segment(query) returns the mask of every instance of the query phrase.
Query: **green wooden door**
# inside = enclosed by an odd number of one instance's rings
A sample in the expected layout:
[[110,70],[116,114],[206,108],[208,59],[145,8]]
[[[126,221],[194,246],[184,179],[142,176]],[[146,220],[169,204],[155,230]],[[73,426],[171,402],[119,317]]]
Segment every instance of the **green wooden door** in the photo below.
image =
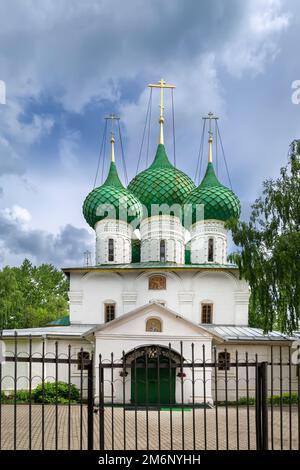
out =
[[[175,368],[159,368],[159,373],[157,367],[149,367],[147,372],[145,367],[137,367],[136,371],[134,367],[131,370],[131,402],[134,404],[146,405],[147,404],[171,404],[175,403]],[[139,360],[139,364],[143,364],[143,362]]]

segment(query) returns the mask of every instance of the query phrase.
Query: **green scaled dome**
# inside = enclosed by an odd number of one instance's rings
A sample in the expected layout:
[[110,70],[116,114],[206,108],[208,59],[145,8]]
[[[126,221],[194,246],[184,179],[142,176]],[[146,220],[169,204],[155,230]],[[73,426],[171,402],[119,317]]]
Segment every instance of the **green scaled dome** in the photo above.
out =
[[214,171],[213,164],[209,161],[207,168],[206,173],[201,183],[197,188],[193,190],[185,200],[186,204],[191,204],[192,216],[192,223],[197,222],[197,213],[196,206],[202,204],[204,205],[204,220],[211,219],[226,221],[233,217],[235,218],[239,218],[240,212],[240,202],[236,195],[231,190],[220,183],[217,178]]
[[171,207],[174,203],[182,205],[190,192],[195,188],[193,181],[183,172],[175,168],[169,161],[163,144],[159,144],[157,150],[155,158],[150,167],[137,175],[130,183],[128,188],[140,201],[146,208],[150,217],[151,213],[151,205],[159,205],[166,204]]
[[138,199],[128,190],[123,186],[119,178],[116,167],[115,162],[112,161],[110,167],[108,176],[103,185],[90,192],[86,198],[83,205],[83,214],[88,224],[94,229],[96,222],[97,222],[106,218],[109,216],[109,212],[105,212],[99,216],[96,214],[97,208],[103,205],[112,205],[115,210],[117,220],[123,220],[129,223],[136,219],[140,220],[142,216],[142,207]]

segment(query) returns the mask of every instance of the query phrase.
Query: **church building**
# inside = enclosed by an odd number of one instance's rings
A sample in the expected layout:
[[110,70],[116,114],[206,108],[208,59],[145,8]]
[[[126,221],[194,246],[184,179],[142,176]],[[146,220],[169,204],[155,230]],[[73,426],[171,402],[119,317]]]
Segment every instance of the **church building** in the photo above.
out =
[[[259,361],[270,360],[271,346],[281,346],[284,355],[291,343],[291,338],[278,332],[264,334],[261,329],[248,327],[249,285],[240,277],[238,267],[228,261],[228,233],[226,222],[231,218],[238,218],[240,214],[240,202],[236,194],[219,181],[214,170],[213,135],[210,128],[208,135],[207,168],[200,185],[196,186],[190,177],[171,163],[164,145],[164,112],[163,91],[170,86],[161,80],[156,86],[160,91],[159,141],[154,159],[147,169],[137,174],[126,188],[119,177],[117,151],[115,159],[115,134],[111,133],[111,162],[105,183],[88,193],[83,205],[83,214],[87,223],[95,232],[95,264],[62,268],[70,280],[69,297],[69,322],[59,321],[47,327],[17,331],[18,351],[27,351],[29,334],[33,339],[34,351],[39,351],[44,340],[47,353],[53,352],[57,340],[60,354],[66,354],[69,343],[75,356],[83,349],[87,357],[93,353],[97,375],[99,357],[104,361],[135,361],[155,360],[158,348],[167,361],[171,358],[178,363],[192,359],[218,362],[218,376],[226,373],[234,377],[235,369],[225,366],[237,358],[254,361],[257,355]],[[149,381],[153,384],[147,390],[146,367],[136,370],[132,369],[126,372],[125,402],[144,403],[146,394],[150,403],[177,403],[180,399],[179,369],[166,367],[160,371],[159,388],[156,383],[157,373],[154,368]],[[207,368],[205,399],[213,404],[215,395],[214,370]],[[193,371],[200,380],[193,398],[200,403],[204,401],[203,382],[203,370]],[[191,400],[191,371],[185,369],[184,403]],[[122,401],[122,382],[115,381],[113,394],[115,402]],[[14,331],[5,330],[2,335],[8,349],[13,340]],[[72,383],[79,381],[79,372],[74,365],[72,369]],[[111,386],[109,382],[105,385],[104,396],[111,396]],[[138,377],[137,387],[132,385],[137,373]],[[220,385],[219,397],[223,393]]]

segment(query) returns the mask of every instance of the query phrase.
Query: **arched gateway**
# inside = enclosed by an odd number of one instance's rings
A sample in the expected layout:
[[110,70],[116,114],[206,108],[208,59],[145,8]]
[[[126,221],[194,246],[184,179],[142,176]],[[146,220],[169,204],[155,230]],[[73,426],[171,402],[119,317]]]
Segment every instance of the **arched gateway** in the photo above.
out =
[[167,347],[156,345],[146,345],[131,351],[126,354],[126,363],[131,365],[131,403],[142,405],[169,405],[175,403],[176,369],[181,361],[181,357],[179,353]]

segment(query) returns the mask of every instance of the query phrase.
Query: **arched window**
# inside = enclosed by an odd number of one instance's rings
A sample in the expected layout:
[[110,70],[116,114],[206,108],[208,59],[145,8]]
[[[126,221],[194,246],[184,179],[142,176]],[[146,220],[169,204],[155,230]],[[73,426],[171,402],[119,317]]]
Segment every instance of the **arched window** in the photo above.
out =
[[166,289],[166,278],[163,276],[158,275],[154,275],[150,277],[149,278],[149,289],[152,290],[162,290]]
[[161,322],[159,319],[155,318],[149,318],[146,323],[146,331],[149,332],[160,332],[162,331],[162,327]]
[[213,305],[210,303],[204,303],[202,304],[201,305],[201,323],[207,324],[211,324],[212,322],[212,315]]
[[166,245],[165,240],[161,240],[160,243],[160,262],[165,262],[166,260]]
[[108,261],[112,262],[113,260],[114,262],[114,239],[110,239],[112,238],[108,239]]
[[213,238],[209,238],[208,243],[208,260],[209,262],[213,262],[214,260],[214,240]]

